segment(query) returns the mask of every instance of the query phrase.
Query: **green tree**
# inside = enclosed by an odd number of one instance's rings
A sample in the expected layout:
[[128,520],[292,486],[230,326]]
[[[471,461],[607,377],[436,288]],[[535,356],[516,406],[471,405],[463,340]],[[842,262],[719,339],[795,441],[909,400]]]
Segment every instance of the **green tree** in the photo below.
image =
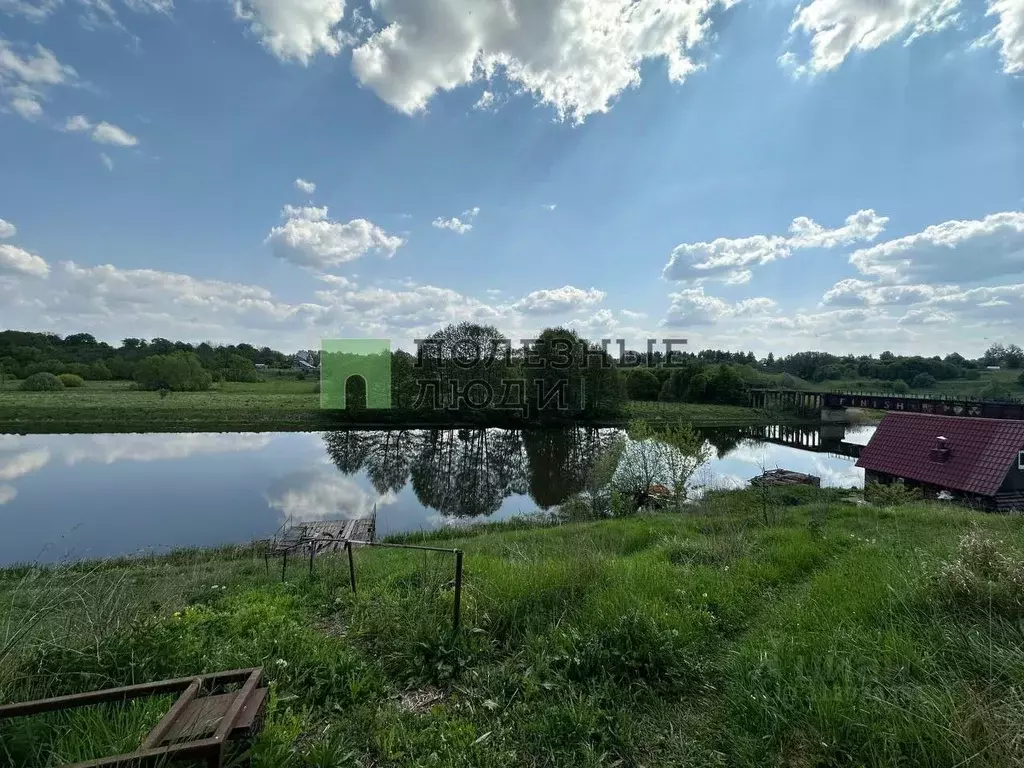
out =
[[679,512],[689,493],[691,480],[711,457],[711,449],[707,442],[687,423],[680,423],[655,432],[654,438],[661,445],[661,454],[667,477],[671,487],[674,510]]
[[637,368],[630,371],[625,375],[627,392],[630,399],[637,401],[650,401],[657,400],[661,389],[661,384],[655,374],[647,368]]
[[407,353],[399,350],[392,353],[391,375],[392,379],[392,408],[399,410],[411,410],[416,400],[418,389],[416,379],[415,358]]
[[112,373],[105,363],[98,361],[93,363],[89,367],[89,374],[88,379],[100,381],[106,381],[112,379]]
[[529,414],[535,418],[555,418],[577,415],[589,416],[618,414],[626,400],[625,382],[610,357],[600,349],[589,349],[586,344],[574,331],[564,328],[550,328],[542,333],[526,356],[523,365],[523,377]]
[[986,350],[981,359],[984,366],[999,366],[1003,364],[1006,356],[1007,350],[1003,344],[999,343],[994,343]]
[[[228,358],[227,364],[222,372],[224,380],[236,382],[255,382],[259,380],[258,374],[254,364],[251,359],[239,354],[231,354]],[[199,360],[198,355],[195,360]]]
[[1024,388],[1024,373],[1021,373],[1017,380],[1017,382],[1018,386]]
[[1004,361],[1007,368],[1014,369],[1020,369],[1024,363],[1024,350],[1019,346],[1015,344],[1011,344],[1006,347],[1004,357]]
[[661,449],[655,438],[654,431],[648,422],[641,420],[634,420],[629,425],[627,430],[629,441],[622,453],[612,484],[613,491],[628,501],[630,511],[636,511],[647,506],[651,499],[652,486],[662,479],[664,471],[661,461]]
[[910,383],[910,386],[915,389],[926,389],[935,387],[937,383],[936,378],[927,373],[923,372],[913,377]]
[[468,395],[468,400],[475,401],[484,399],[484,390],[478,387],[466,391],[472,381],[485,382],[495,401],[503,396],[502,381],[508,377],[508,365],[506,358],[510,342],[494,327],[468,322],[449,325],[435,332],[419,345],[419,359],[414,367],[417,382],[436,382],[443,407],[470,408],[469,402],[459,400],[462,395]]
[[659,398],[664,401],[681,402],[687,400],[691,380],[698,374],[702,367],[700,363],[689,360],[677,367],[671,368],[671,376],[663,386]]
[[726,364],[718,365],[710,379],[706,395],[710,401],[722,404],[746,404],[746,391],[743,381],[733,366]]
[[618,469],[620,461],[626,445],[626,440],[622,437],[617,437],[599,454],[587,473],[585,483],[589,505],[589,517],[594,518],[609,516],[612,507],[611,496],[612,483]]
[[143,389],[154,390],[187,391],[198,391],[208,389],[212,382],[212,377],[202,366],[196,354],[187,352],[175,352],[167,355],[154,355],[146,358],[135,368],[134,379]]
[[892,391],[898,394],[905,394],[910,391],[910,387],[907,382],[901,379],[898,379],[892,383]]

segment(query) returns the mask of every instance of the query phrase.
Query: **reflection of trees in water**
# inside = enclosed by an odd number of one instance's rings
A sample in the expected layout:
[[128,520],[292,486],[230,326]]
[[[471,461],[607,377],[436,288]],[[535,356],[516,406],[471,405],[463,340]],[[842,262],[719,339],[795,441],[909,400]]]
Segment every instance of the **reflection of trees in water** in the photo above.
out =
[[433,431],[413,464],[412,475],[413,489],[421,503],[446,515],[473,517],[492,514],[498,510],[505,498],[521,491],[524,484],[520,433],[491,430]]
[[568,430],[527,432],[524,437],[525,446],[528,459],[530,496],[541,508],[548,509],[561,503],[584,489],[588,475],[599,454],[608,447],[618,432],[614,430],[600,430],[592,428],[581,428]]
[[340,471],[346,474],[353,474],[358,472],[363,468],[370,451],[371,444],[380,433],[352,430],[326,432],[323,437],[328,454]]
[[352,430],[325,433],[324,438],[327,453],[341,471],[350,474],[365,471],[379,493],[397,492],[410,481],[419,502],[449,516],[472,517],[494,514],[508,496],[530,494],[539,506],[546,508],[559,504],[584,487],[586,477],[595,459],[617,433],[613,430],[581,429],[524,432],[492,429],[460,430],[401,430],[376,432]]
[[716,452],[718,459],[722,459],[747,438],[741,430],[734,428],[726,428],[724,429],[698,429],[697,432],[702,438],[713,446]]

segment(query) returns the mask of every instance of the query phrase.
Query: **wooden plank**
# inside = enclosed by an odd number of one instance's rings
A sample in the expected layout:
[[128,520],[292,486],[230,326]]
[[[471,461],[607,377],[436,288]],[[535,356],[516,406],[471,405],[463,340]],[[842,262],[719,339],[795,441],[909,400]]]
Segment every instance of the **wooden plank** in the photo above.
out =
[[141,749],[148,749],[156,746],[161,742],[163,735],[169,731],[177,719],[190,705],[200,692],[201,686],[201,679],[196,677],[186,690],[179,696],[170,709],[157,725],[151,730],[141,745]]
[[[176,721],[173,728],[166,735],[160,744],[200,739],[212,736],[238,693],[226,693],[196,699]],[[231,733],[231,738],[248,733],[266,702],[268,688],[257,688],[244,704]]]

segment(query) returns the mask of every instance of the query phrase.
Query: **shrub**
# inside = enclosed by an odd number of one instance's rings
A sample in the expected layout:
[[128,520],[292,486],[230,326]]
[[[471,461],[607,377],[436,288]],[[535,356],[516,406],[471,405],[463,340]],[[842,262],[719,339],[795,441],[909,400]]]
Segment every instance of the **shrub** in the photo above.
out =
[[1024,373],[1023,373],[1017,378],[1017,383],[1019,387],[1024,387]]
[[172,391],[197,391],[209,389],[213,378],[202,366],[195,353],[177,352],[166,355],[154,355],[141,361],[134,372],[134,379],[142,389],[157,391],[164,389]]
[[933,580],[942,593],[953,605],[969,610],[994,611],[1012,618],[1024,614],[1024,562],[1002,551],[1001,543],[976,532],[972,532],[961,538],[954,558],[941,564]]
[[900,379],[896,379],[892,384],[892,391],[898,394],[904,394],[910,391],[910,387],[905,380]]
[[44,372],[40,372],[31,375],[21,383],[20,388],[26,391],[52,391],[63,390],[65,386],[59,378],[52,373]]
[[64,387],[73,388],[82,387],[84,384],[84,379],[79,375],[71,373],[64,373],[66,374],[61,374],[57,377]]
[[933,376],[925,372],[922,372],[913,377],[911,381],[911,387],[915,389],[923,389],[935,387],[937,381]]
[[919,488],[910,487],[900,483],[884,484],[872,482],[865,485],[864,496],[866,501],[885,507],[893,507],[920,501],[923,497]]

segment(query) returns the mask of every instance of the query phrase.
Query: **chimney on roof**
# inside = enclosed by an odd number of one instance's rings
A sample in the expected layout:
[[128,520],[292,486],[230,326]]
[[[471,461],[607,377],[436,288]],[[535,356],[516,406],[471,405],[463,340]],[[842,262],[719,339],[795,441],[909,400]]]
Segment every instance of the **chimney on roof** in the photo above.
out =
[[946,437],[940,436],[936,438],[936,443],[930,452],[930,459],[932,462],[943,463],[947,461],[951,454],[951,448]]

